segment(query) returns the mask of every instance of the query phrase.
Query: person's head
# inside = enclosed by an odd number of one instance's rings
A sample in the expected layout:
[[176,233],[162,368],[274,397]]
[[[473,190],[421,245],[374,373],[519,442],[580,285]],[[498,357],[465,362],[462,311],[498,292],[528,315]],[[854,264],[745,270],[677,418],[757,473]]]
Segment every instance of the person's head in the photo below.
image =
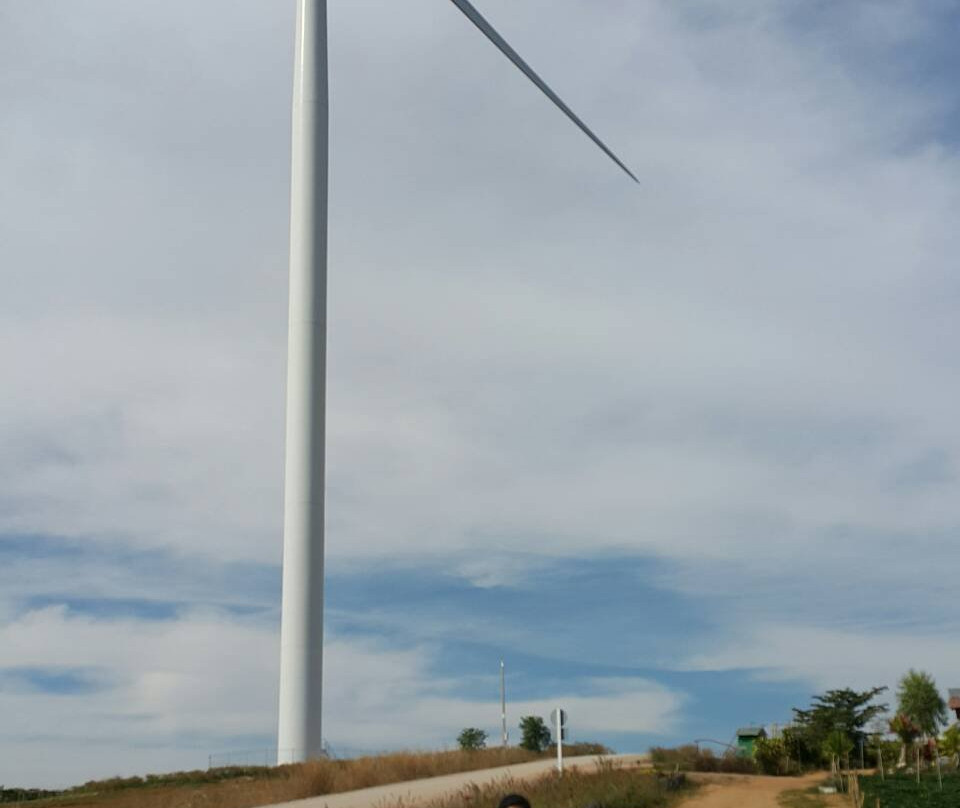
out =
[[519,794],[507,794],[500,802],[498,808],[531,808],[530,802],[523,796]]

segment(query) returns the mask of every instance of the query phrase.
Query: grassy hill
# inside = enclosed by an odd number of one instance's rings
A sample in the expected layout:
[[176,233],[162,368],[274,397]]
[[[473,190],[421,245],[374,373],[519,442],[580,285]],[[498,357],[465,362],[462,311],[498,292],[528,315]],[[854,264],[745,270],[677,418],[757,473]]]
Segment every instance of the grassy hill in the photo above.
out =
[[[404,752],[342,760],[318,760],[307,763],[274,767],[258,766],[240,766],[93,781],[60,792],[6,789],[0,798],[8,807],[21,805],[25,808],[198,808],[245,808],[405,781],[521,763],[549,757],[551,753],[539,754],[517,748],[425,753]],[[566,755],[600,755],[611,751],[597,744],[579,744],[565,747]]]

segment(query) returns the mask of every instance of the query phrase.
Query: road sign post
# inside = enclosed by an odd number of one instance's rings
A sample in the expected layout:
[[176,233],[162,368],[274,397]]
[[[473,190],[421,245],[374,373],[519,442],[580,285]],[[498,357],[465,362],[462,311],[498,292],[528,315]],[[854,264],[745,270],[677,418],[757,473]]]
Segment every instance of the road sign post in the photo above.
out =
[[564,735],[564,728],[566,721],[566,713],[559,706],[552,711],[551,716],[555,729],[555,735],[557,747],[557,770],[559,774],[563,774],[563,755],[562,751]]

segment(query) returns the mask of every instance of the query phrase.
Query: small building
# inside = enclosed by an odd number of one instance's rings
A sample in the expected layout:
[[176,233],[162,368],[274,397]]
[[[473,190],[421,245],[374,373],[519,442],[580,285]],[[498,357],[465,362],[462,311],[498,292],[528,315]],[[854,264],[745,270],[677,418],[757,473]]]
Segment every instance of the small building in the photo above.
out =
[[952,688],[948,690],[948,708],[954,711],[959,721],[960,719],[960,688]]
[[744,727],[736,730],[738,754],[745,757],[753,757],[754,755],[756,740],[762,738],[767,738],[767,731],[762,727]]

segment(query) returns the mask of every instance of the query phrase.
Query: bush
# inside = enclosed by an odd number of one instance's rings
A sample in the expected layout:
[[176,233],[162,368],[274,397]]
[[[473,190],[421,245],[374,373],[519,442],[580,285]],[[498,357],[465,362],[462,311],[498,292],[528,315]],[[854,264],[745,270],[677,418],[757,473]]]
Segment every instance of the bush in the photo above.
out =
[[[573,757],[582,756],[605,756],[615,754],[614,750],[602,744],[590,742],[565,743],[563,745],[563,751],[565,756]],[[556,744],[551,744],[547,751],[548,755],[552,751],[555,755],[556,749]]]
[[53,798],[59,796],[61,792],[36,789],[20,789],[12,788],[8,789],[0,787],[0,803],[16,803],[29,802]]
[[737,773],[753,774],[758,770],[752,758],[740,756],[731,751],[718,758],[710,749],[701,749],[694,745],[685,745],[674,748],[654,747],[650,749],[651,760],[656,768],[685,771]]
[[754,751],[754,760],[760,771],[765,774],[778,776],[787,775],[799,771],[799,765],[790,759],[787,750],[787,746],[782,738],[758,738],[755,744]]
[[[893,770],[899,762],[902,746],[899,741],[887,740],[882,740],[879,745],[880,750],[885,771],[889,772]],[[865,761],[868,767],[877,766],[878,762],[877,754],[878,748],[877,744],[873,744],[865,749]]]
[[718,761],[711,750],[700,750],[696,745],[685,745],[676,748],[652,747],[649,751],[652,762],[656,768],[667,769],[678,768],[683,771],[718,771]]
[[798,771],[807,768],[820,768],[824,763],[824,758],[820,742],[818,742],[817,737],[808,727],[797,726],[785,728],[782,733],[782,737],[787,756],[792,762],[796,762]]
[[460,749],[469,751],[472,750],[478,750],[486,748],[487,734],[484,730],[473,727],[469,727],[462,730],[458,736],[457,741]]
[[520,722],[520,726],[522,737],[519,746],[524,749],[535,752],[542,752],[550,746],[551,740],[551,734],[542,718],[535,716],[523,716]]

